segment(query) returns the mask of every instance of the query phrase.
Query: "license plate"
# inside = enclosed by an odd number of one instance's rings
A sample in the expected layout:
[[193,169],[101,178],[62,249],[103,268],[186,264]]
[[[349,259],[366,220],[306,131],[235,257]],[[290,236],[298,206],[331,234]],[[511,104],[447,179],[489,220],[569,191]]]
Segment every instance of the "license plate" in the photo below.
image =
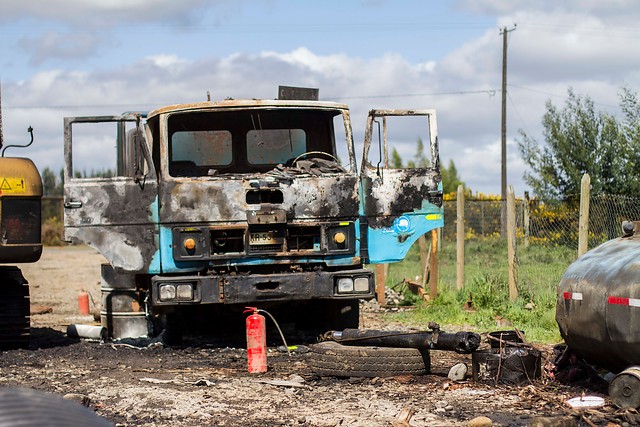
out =
[[269,245],[280,244],[278,236],[276,232],[261,232],[257,233],[250,233],[250,245]]

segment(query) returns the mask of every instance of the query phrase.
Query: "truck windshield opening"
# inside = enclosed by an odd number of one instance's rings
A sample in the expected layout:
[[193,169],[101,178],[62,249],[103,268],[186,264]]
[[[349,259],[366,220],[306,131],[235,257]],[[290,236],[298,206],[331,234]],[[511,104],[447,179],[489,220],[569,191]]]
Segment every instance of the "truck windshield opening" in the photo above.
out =
[[335,143],[336,139],[333,118],[341,112],[296,109],[262,110],[257,109],[249,111],[225,111],[194,113],[177,113],[170,116],[168,121],[169,137],[169,172],[171,176],[212,176],[220,174],[266,172],[281,164],[286,164],[306,153],[320,151],[336,157]]

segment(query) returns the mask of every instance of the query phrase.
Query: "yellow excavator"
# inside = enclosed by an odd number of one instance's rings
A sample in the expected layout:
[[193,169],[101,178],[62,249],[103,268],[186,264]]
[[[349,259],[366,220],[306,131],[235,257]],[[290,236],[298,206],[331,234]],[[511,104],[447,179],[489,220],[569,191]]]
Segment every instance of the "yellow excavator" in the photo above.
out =
[[3,149],[1,109],[0,110],[0,182],[0,350],[20,348],[28,348],[30,333],[30,304],[28,283],[21,271],[15,264],[39,261],[42,252],[41,231],[41,201],[43,190],[41,177],[34,163],[29,158],[5,157],[5,150],[12,147],[27,147],[33,143],[33,130],[30,126],[28,131],[31,135],[31,142],[26,145],[7,145]]

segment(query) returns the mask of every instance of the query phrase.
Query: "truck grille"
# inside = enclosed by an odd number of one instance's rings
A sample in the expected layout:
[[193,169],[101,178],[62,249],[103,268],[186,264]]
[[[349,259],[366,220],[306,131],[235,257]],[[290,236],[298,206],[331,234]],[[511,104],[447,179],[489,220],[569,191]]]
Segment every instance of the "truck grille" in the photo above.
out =
[[[248,224],[248,227],[238,226],[227,228],[220,226],[214,228],[182,227],[175,227],[173,233],[173,240],[174,256],[176,260],[195,260],[239,258],[249,255],[303,256],[353,252],[353,225],[349,223],[338,223],[288,224],[280,224]],[[342,242],[336,243],[334,236],[339,232],[342,236]]]
[[301,251],[314,250],[318,251],[320,248],[320,242],[321,230],[319,226],[310,226],[306,227],[298,226],[292,226],[287,229],[287,235],[286,242],[288,251]]
[[245,229],[239,229],[211,230],[211,254],[217,255],[233,253],[245,253]]

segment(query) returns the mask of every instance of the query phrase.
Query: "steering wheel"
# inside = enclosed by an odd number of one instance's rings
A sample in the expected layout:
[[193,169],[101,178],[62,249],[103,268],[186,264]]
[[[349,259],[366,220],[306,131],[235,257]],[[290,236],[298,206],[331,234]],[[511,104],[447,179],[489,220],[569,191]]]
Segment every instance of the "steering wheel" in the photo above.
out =
[[336,163],[340,163],[338,159],[333,155],[329,153],[322,151],[308,151],[298,156],[294,159],[291,162],[291,166],[294,166],[298,160],[299,160],[303,157],[311,155],[323,155],[328,157],[335,161]]

